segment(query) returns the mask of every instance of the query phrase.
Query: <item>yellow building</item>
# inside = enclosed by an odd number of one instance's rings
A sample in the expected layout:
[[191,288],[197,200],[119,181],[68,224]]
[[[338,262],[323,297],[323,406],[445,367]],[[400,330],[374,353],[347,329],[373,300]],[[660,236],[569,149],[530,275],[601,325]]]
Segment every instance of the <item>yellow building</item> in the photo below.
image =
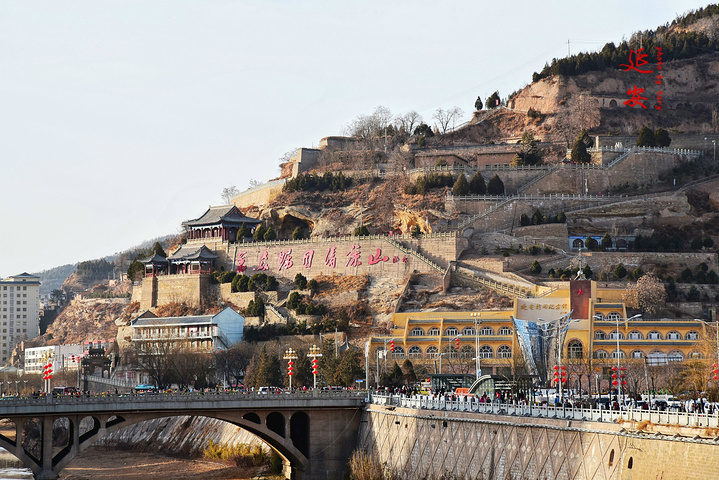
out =
[[698,343],[703,327],[702,323],[695,320],[630,318],[621,297],[626,290],[587,280],[557,283],[550,295],[539,298],[516,299],[512,309],[456,312],[440,312],[434,311],[395,313],[392,318],[393,328],[389,335],[370,338],[370,361],[382,362],[384,349],[390,350],[394,339],[394,352],[387,352],[387,361],[410,359],[414,362],[427,363],[432,373],[476,373],[475,352],[479,352],[479,366],[483,374],[508,375],[524,362],[519,346],[514,319],[543,323],[562,322],[568,329],[563,342],[560,363],[577,363],[582,358],[593,371],[601,371],[601,366],[614,364],[617,358],[641,361],[647,357],[650,364],[662,364],[703,357]]

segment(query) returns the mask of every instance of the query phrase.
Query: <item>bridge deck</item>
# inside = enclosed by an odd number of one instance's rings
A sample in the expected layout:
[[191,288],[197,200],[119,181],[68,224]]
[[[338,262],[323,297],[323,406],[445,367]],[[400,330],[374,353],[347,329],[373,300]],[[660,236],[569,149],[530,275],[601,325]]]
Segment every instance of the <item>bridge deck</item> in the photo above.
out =
[[210,393],[193,393],[112,395],[17,397],[6,397],[0,400],[0,417],[43,415],[57,415],[107,413],[174,411],[182,410],[191,414],[195,411],[238,409],[291,409],[304,410],[322,408],[357,408],[362,406],[366,399],[366,393],[352,392],[328,392],[280,394],[268,394],[225,392],[212,392]]

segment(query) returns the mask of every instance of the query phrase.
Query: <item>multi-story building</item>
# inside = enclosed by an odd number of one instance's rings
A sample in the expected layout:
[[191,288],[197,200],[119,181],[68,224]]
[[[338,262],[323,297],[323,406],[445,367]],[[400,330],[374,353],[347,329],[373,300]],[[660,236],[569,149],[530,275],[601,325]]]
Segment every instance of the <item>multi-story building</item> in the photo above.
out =
[[[550,294],[540,298],[515,299],[512,309],[458,312],[442,312],[432,311],[395,313],[392,318],[393,328],[388,335],[370,338],[370,361],[382,367],[385,349],[388,361],[409,359],[415,362],[425,363],[430,373],[475,373],[478,365],[482,374],[508,376],[528,372],[527,346],[539,335],[521,326],[529,322],[549,327],[544,334],[553,350],[548,356],[549,365],[544,365],[544,374],[552,370],[552,364],[563,364],[586,384],[588,378],[602,377],[606,381],[606,369],[616,365],[619,359],[621,365],[635,366],[644,378],[644,365],[676,365],[688,359],[714,358],[719,352],[708,353],[700,341],[706,326],[701,320],[654,318],[629,315],[621,296],[626,290],[585,280],[558,283]],[[562,334],[557,336],[555,325],[560,327]],[[388,351],[393,344],[394,352]]]
[[81,360],[84,354],[84,345],[60,345],[58,346],[48,346],[29,348],[25,349],[24,357],[24,370],[26,374],[42,374],[47,363],[52,363],[52,369],[55,373],[67,370],[75,371],[79,368]]
[[216,315],[202,315],[179,317],[156,317],[153,313],[146,312],[131,322],[133,331],[132,340],[141,345],[149,344],[153,345],[175,343],[193,351],[199,351],[210,352],[227,349],[233,344],[242,341],[245,318],[228,306]]
[[26,272],[19,275],[12,276],[0,281],[0,361],[4,362],[8,361],[15,346],[25,339],[31,339],[39,336],[39,297],[40,277],[31,275]]

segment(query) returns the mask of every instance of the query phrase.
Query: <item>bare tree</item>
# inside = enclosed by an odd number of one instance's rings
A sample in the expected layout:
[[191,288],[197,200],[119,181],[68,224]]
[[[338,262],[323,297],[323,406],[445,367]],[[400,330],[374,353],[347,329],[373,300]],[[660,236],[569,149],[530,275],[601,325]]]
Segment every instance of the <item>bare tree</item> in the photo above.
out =
[[212,387],[215,383],[215,371],[213,357],[210,353],[192,351],[186,345],[178,350],[174,356],[173,371],[174,383],[176,383],[180,389],[185,389],[190,387],[201,388]]
[[655,275],[643,275],[636,283],[629,286],[626,293],[623,294],[623,299],[628,307],[641,309],[644,312],[652,314],[657,312],[660,308],[664,306],[667,298],[667,294],[663,283]]
[[230,204],[233,197],[240,193],[236,186],[232,184],[232,186],[227,187],[222,190],[221,196],[226,205]]
[[218,374],[222,376],[228,381],[234,379],[237,383],[244,377],[251,360],[257,349],[255,345],[247,342],[241,342],[231,346],[228,350],[220,351],[215,354],[215,363],[217,368]]
[[552,133],[563,139],[568,149],[572,146],[574,140],[581,130],[587,130],[599,125],[599,110],[594,100],[581,96],[576,97],[571,97],[566,103],[554,116],[554,123],[552,127]]
[[379,105],[371,115],[360,115],[343,129],[343,134],[365,140],[370,140],[381,137],[385,133],[385,129],[391,125],[392,117],[391,111],[387,108]]
[[454,107],[446,111],[440,108],[433,114],[433,118],[439,123],[439,128],[442,134],[445,134],[449,128],[450,123],[453,129],[455,122],[463,113],[462,109],[458,107]]
[[158,340],[157,341],[135,342],[131,355],[140,369],[146,371],[154,385],[161,389],[169,387],[174,382],[174,366],[175,358],[179,350],[179,345],[173,342]]
[[420,114],[413,110],[402,115],[398,115],[395,119],[394,125],[397,131],[401,132],[405,132],[408,136],[413,134],[414,128],[424,121],[423,120]]

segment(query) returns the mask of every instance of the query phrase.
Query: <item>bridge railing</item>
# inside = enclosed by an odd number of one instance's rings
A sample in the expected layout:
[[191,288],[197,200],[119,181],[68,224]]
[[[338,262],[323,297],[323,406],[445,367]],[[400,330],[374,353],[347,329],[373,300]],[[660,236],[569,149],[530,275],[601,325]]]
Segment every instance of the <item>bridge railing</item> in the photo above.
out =
[[404,396],[398,395],[382,395],[372,394],[370,398],[371,403],[383,405],[392,405],[409,408],[432,410],[468,412],[508,416],[562,419],[569,420],[603,422],[632,421],[639,422],[646,421],[656,424],[662,424],[708,428],[719,428],[719,409],[712,414],[633,409],[625,410],[613,410],[558,406],[546,404],[542,405],[524,405],[504,403],[479,402],[470,398],[460,398],[456,400],[452,400],[443,396],[434,397],[427,395]]
[[50,406],[55,405],[119,403],[148,402],[166,403],[173,402],[181,403],[194,402],[247,400],[257,401],[272,400],[296,400],[318,398],[338,399],[343,398],[366,398],[366,391],[354,390],[323,391],[319,390],[315,392],[309,390],[303,391],[271,393],[265,394],[258,392],[236,391],[183,392],[133,393],[122,393],[114,394],[110,393],[94,394],[71,395],[7,396],[0,398],[0,415],[5,407],[36,405]]

